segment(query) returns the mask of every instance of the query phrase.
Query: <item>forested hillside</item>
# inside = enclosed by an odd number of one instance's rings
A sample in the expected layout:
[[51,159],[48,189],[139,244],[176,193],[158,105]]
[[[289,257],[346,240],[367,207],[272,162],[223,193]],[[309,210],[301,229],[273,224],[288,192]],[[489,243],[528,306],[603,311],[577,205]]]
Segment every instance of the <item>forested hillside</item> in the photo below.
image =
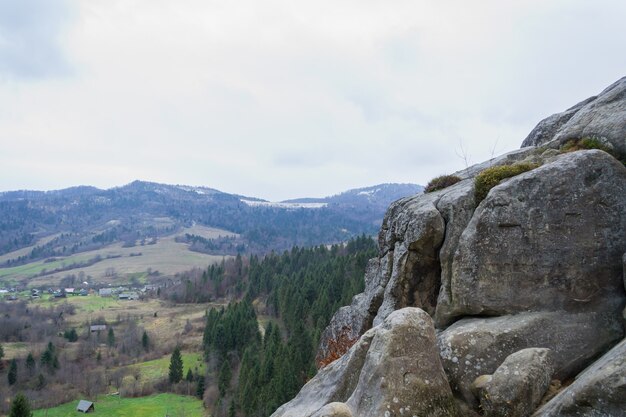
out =
[[368,259],[377,254],[376,243],[370,238],[361,236],[344,245],[322,246],[311,248],[295,248],[281,254],[271,254],[261,259],[255,257],[239,257],[210,268],[199,275],[163,292],[162,297],[184,301],[205,301],[217,292],[221,294],[240,295],[242,301],[231,303],[227,308],[219,310],[213,309],[207,313],[203,344],[209,371],[203,384],[205,404],[214,410],[214,415],[268,416],[281,404],[290,399],[315,372],[314,357],[321,333],[338,307],[349,303],[352,297],[363,289],[363,275]]
[[190,233],[183,234],[178,240],[190,244],[191,250],[212,254],[267,253],[272,250],[285,250],[295,245],[304,246],[340,242],[363,233],[372,234],[376,233],[387,205],[394,200],[420,192],[421,186],[409,184],[385,184],[376,186],[376,192],[355,190],[324,199],[319,204],[309,205],[298,203],[271,203],[255,198],[230,194],[204,187],[176,186],[136,181],[125,186],[103,190],[92,187],[77,187],[55,191],[14,191],[0,193],[0,255],[8,254],[0,263],[0,267],[19,266],[33,261],[57,257],[63,257],[94,250],[119,242],[128,247],[148,243],[154,243],[158,238],[174,234],[196,224],[226,230],[229,236],[208,238]]

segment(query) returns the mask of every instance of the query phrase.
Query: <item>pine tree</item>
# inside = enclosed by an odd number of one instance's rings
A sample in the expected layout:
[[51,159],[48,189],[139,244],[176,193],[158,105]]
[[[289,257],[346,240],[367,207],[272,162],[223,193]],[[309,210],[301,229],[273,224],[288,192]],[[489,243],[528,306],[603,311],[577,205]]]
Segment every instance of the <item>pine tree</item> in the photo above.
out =
[[232,372],[228,360],[224,360],[218,378],[218,387],[221,397],[224,397],[227,391],[230,387],[230,383],[232,378]]
[[12,359],[10,365],[9,370],[7,376],[9,385],[14,385],[17,381],[17,363],[15,359]]
[[149,345],[150,343],[149,338],[146,331],[144,331],[142,337],[142,345],[145,351],[148,351],[149,349]]
[[196,390],[196,396],[201,399],[203,398],[205,389],[205,380],[204,376],[198,376]]
[[228,413],[228,417],[234,417],[236,416],[235,412],[236,412],[235,404],[234,400],[231,400]]
[[29,353],[26,360],[26,367],[31,375],[32,375],[36,365],[34,357],[31,351]]
[[30,403],[26,397],[22,394],[18,393],[12,402],[9,414],[9,417],[32,417],[33,415],[31,411]]
[[177,345],[171,356],[171,359],[169,367],[169,379],[170,383],[176,383],[180,382],[183,378],[183,363],[179,345],[178,347]]
[[185,378],[187,382],[192,382],[193,380],[193,374],[191,368],[189,368]]
[[110,327],[108,333],[107,339],[107,343],[109,347],[113,347],[115,344],[115,336],[114,331],[112,327]]

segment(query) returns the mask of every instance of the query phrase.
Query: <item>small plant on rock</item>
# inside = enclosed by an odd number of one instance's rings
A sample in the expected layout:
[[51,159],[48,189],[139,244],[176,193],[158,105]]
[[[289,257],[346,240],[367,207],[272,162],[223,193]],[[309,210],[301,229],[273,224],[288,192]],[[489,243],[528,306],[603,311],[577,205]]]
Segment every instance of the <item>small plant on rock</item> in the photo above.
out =
[[604,144],[601,140],[591,137],[579,139],[573,139],[569,140],[561,146],[560,151],[563,153],[571,152],[581,150],[587,150],[596,149],[601,150],[609,154],[621,162],[626,166],[626,155],[619,152],[613,148]]
[[427,185],[424,190],[424,193],[428,193],[440,190],[448,187],[462,180],[460,177],[452,175],[442,175],[432,179]]
[[475,181],[475,200],[477,205],[484,199],[492,188],[500,183],[504,179],[516,176],[524,172],[537,168],[540,165],[529,163],[516,163],[518,164],[496,166],[485,169],[476,176]]

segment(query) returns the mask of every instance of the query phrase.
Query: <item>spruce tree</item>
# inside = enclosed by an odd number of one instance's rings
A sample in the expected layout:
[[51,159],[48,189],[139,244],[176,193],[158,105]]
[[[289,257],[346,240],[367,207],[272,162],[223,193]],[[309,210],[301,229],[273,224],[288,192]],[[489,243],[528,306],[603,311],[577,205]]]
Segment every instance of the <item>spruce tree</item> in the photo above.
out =
[[144,331],[142,337],[142,345],[145,351],[148,351],[149,349],[149,338],[146,331]]
[[31,351],[29,353],[26,360],[26,368],[30,371],[28,372],[32,375],[36,365],[34,357]]
[[107,339],[107,343],[109,347],[113,347],[115,344],[115,335],[112,327],[110,327],[108,333]]
[[218,387],[221,397],[224,397],[227,391],[230,387],[230,383],[232,378],[232,372],[228,360],[224,360],[218,378]]
[[198,376],[196,390],[196,395],[199,399],[203,399],[205,388],[205,377],[203,376]]
[[236,411],[235,404],[234,400],[231,400],[228,413],[228,417],[236,417]]
[[193,374],[191,368],[189,368],[185,378],[187,382],[192,382],[193,380]]
[[10,365],[9,370],[7,376],[9,385],[14,385],[17,381],[17,363],[15,359],[12,359]]
[[177,345],[171,356],[171,359],[169,367],[169,379],[170,383],[176,383],[180,382],[183,378],[183,363],[179,345],[178,347]]
[[18,393],[12,402],[9,414],[9,417],[32,417],[33,415],[28,399],[22,394]]

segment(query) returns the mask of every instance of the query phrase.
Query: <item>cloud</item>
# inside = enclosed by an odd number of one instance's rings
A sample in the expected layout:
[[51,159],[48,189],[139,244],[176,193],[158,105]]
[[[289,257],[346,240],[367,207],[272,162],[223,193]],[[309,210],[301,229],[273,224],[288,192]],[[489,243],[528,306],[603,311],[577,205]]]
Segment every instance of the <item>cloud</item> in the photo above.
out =
[[66,74],[71,70],[62,50],[60,36],[62,30],[69,21],[71,16],[69,4],[65,1],[35,0],[22,0],[18,1],[0,0],[0,78],[18,78],[35,79]]
[[[475,163],[490,157],[494,143],[500,152],[516,149],[538,120],[594,94],[625,74],[626,55],[619,53],[626,40],[620,19],[626,14],[626,2],[605,0],[592,3],[584,0],[447,2],[358,0],[305,2],[297,0],[240,1],[202,0],[102,0],[0,2],[0,40],[12,34],[12,56],[0,45],[0,74],[9,77],[0,86],[0,189],[27,188],[56,188],[81,183],[107,187],[138,179],[214,187],[227,191],[278,200],[308,195],[330,195],[348,188],[384,182],[426,182],[433,176],[463,168],[465,162],[457,156],[461,141]],[[23,50],[15,47],[16,39],[33,46]],[[51,77],[70,70],[72,77]]]

